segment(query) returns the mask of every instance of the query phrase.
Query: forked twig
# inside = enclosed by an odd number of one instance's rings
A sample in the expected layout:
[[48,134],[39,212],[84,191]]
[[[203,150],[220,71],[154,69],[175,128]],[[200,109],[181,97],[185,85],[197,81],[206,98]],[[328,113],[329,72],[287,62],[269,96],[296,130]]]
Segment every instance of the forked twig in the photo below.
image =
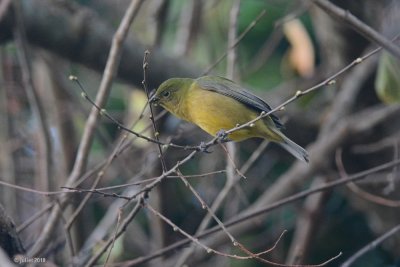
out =
[[[347,178],[343,178],[329,182],[323,185],[308,189],[270,204],[266,206],[250,212],[245,215],[231,219],[224,223],[225,227],[229,227],[247,220],[269,212],[277,208],[301,199],[307,196],[348,183],[350,181],[355,181],[363,179],[368,175],[396,166],[400,165],[400,159],[399,159],[366,170],[349,176]],[[126,262],[128,267],[143,263],[177,249],[190,243],[191,239],[186,239],[175,243],[164,248],[154,252],[149,255],[145,256]],[[200,234],[193,236],[197,239],[206,237],[221,230],[219,226],[212,227],[214,228],[206,230]]]

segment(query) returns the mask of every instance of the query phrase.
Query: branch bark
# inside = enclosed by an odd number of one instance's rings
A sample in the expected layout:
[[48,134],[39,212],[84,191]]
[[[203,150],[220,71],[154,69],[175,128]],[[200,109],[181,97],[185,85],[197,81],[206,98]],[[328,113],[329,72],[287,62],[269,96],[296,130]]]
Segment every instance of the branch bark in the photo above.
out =
[[6,213],[3,207],[0,204],[0,246],[4,251],[10,258],[17,254],[22,254],[25,252],[21,242],[16,232],[14,224],[12,220]]
[[349,11],[341,8],[326,0],[313,0],[314,4],[315,4],[320,8],[333,17],[340,20],[345,22],[352,28],[360,34],[372,42],[377,44],[389,52],[393,55],[400,59],[400,47],[395,44],[385,37],[350,13]]
[[[115,29],[106,23],[89,9],[72,2],[65,2],[61,3],[48,0],[21,1],[21,13],[26,26],[26,37],[31,44],[52,52],[65,58],[81,64],[100,72],[104,69]],[[149,64],[151,68],[148,73],[149,88],[154,88],[167,79],[175,76],[188,77],[194,77],[201,72],[183,60],[178,60],[173,56],[167,55],[158,49],[154,49]],[[116,77],[134,85],[141,86],[143,72],[141,64],[146,47],[132,35],[123,46],[121,61]],[[10,8],[8,13],[0,21],[0,44],[12,40],[12,30],[15,25],[15,12]]]
[[[106,102],[111,89],[111,86],[122,55],[122,47],[126,38],[130,26],[133,20],[139,12],[139,9],[144,0],[132,0],[122,20],[118,29],[113,37],[112,46],[108,55],[107,62],[104,72],[102,81],[99,88],[96,98],[96,106],[103,107]],[[79,179],[85,169],[94,136],[95,127],[100,116],[99,111],[94,107],[93,107],[87,121],[77,154],[73,169],[66,183],[67,186],[72,186],[75,181]],[[42,232],[35,244],[29,252],[33,256],[40,254],[46,246],[52,235],[59,218],[60,207],[56,206],[52,211],[49,219],[44,227],[45,231]],[[61,209],[68,203],[69,195],[65,195],[63,199],[60,200]],[[94,182],[93,186],[95,187],[100,178]],[[91,196],[88,193],[86,200]]]

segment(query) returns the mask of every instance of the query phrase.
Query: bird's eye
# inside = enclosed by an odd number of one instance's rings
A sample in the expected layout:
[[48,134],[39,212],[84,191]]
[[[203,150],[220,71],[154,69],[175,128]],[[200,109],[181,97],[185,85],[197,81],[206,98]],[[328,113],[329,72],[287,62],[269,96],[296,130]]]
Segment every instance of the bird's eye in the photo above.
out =
[[168,98],[170,95],[171,94],[170,91],[164,91],[162,94],[163,97]]

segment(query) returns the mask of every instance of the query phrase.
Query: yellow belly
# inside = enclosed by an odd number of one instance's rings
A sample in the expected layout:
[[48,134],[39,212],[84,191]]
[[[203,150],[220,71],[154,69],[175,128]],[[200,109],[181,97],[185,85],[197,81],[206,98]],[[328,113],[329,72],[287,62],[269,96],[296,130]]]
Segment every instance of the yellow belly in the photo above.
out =
[[[188,95],[184,107],[187,111],[187,120],[192,122],[208,133],[214,136],[221,130],[228,130],[234,128],[237,124],[241,125],[257,117],[259,114],[238,101],[226,96],[210,91],[199,89],[191,90],[191,91]],[[257,121],[254,125],[254,127],[248,127],[229,134],[228,138],[235,141],[239,141],[253,137],[267,138],[273,141],[281,141],[282,139],[280,135],[275,132],[278,131],[275,127],[271,119],[268,118]]]

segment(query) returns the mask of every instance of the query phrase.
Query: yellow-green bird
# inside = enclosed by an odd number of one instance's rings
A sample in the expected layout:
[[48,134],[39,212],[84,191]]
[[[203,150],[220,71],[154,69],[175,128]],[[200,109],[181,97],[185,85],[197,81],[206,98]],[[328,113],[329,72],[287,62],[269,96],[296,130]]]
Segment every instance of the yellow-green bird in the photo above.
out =
[[[235,126],[244,124],[256,118],[262,112],[268,112],[272,109],[265,101],[228,79],[222,77],[212,76],[204,76],[196,79],[186,78],[172,78],[162,83],[150,100],[151,103],[158,104],[179,118],[195,124],[211,135],[215,136],[224,131],[234,128]],[[297,158],[308,163],[308,154],[306,150],[292,141],[280,131],[283,127],[277,116],[271,114],[260,120],[256,121],[253,125],[230,133],[227,137],[229,140],[240,141],[254,137],[263,138],[277,143],[287,150]]]

